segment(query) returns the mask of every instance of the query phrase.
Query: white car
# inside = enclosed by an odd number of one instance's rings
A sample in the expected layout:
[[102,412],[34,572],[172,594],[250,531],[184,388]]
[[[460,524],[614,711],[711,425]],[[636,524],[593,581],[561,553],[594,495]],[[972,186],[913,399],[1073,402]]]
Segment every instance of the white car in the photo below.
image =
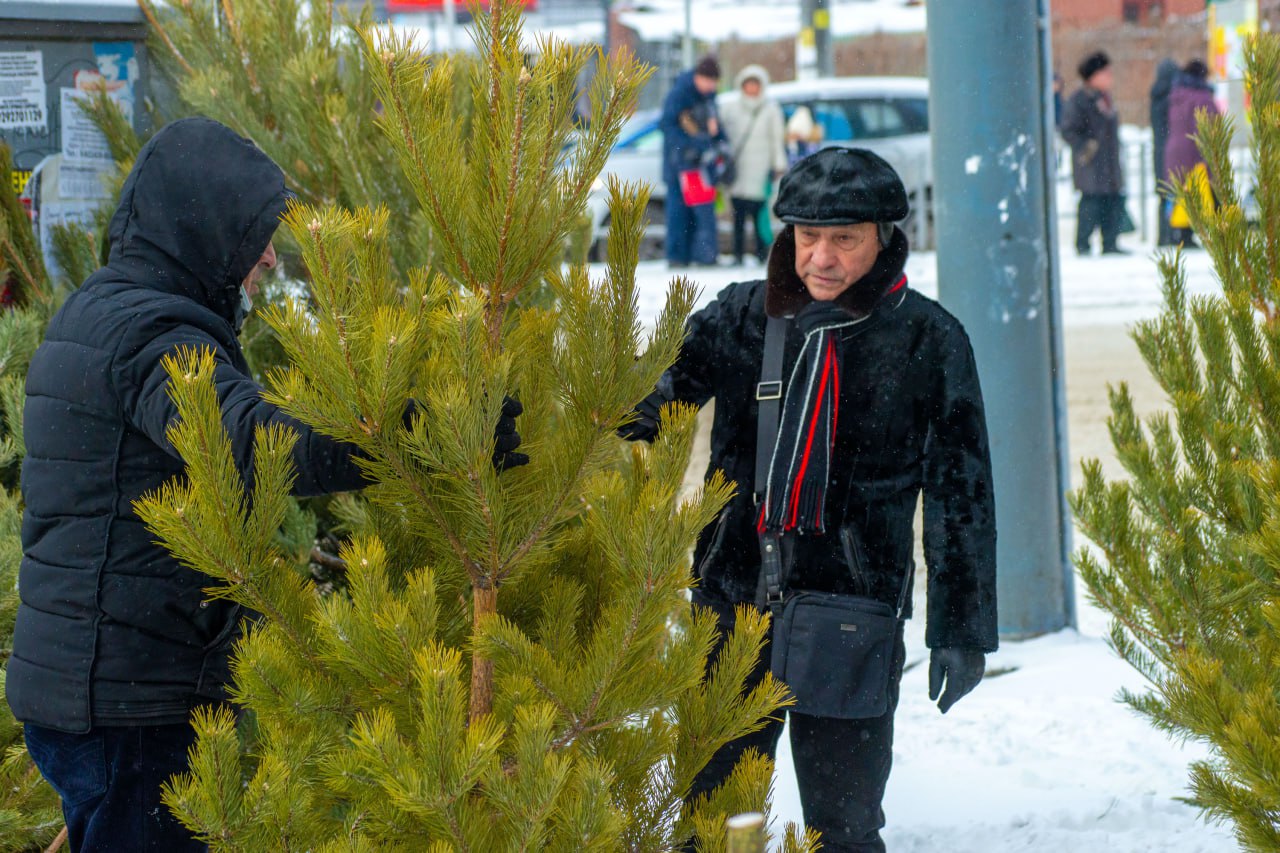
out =
[[[932,173],[928,111],[928,81],[924,78],[900,77],[845,77],[774,83],[767,88],[767,95],[778,102],[788,120],[801,104],[809,109],[816,124],[823,128],[823,144],[865,148],[880,154],[897,170],[907,188],[913,218],[922,207],[926,212],[931,201]],[[660,111],[652,110],[635,114],[624,127],[593,192],[594,198],[590,203],[596,241],[607,236],[609,220],[604,179],[611,175],[625,181],[645,181],[652,187],[648,235],[662,239],[666,187],[662,180],[662,133],[659,127]],[[717,96],[719,106],[733,102],[739,96],[735,91]],[[911,221],[903,227],[912,234]]]

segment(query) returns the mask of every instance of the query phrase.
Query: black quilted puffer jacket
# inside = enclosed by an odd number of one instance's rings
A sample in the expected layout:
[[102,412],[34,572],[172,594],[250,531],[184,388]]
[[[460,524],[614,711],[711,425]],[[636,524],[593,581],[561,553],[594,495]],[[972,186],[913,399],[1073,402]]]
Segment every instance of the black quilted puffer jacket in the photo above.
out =
[[52,321],[31,365],[26,383],[23,548],[19,587],[21,600],[6,687],[8,701],[18,720],[69,732],[85,732],[93,725],[154,725],[184,722],[192,705],[225,697],[229,652],[244,615],[236,605],[204,594],[212,579],[175,562],[134,513],[133,501],[183,473],[183,464],[165,435],[176,416],[161,359],[181,347],[210,348],[217,357],[215,383],[241,475],[250,472],[254,429],[266,423],[285,423],[297,431],[295,494],[318,494],[364,485],[348,446],[327,439],[265,402],[250,374],[237,338],[239,288],[275,233],[288,196],[280,169],[249,141],[208,119],[188,119],[168,125],[141,150],[111,223],[109,262],[71,295]]

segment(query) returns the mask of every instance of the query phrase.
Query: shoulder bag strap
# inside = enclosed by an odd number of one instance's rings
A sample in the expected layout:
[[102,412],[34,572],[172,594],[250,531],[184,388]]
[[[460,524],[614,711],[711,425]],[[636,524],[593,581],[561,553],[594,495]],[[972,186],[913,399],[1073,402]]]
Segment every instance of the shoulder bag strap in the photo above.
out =
[[763,102],[750,114],[750,118],[746,126],[743,131],[739,144],[733,147],[732,154],[735,161],[739,160],[742,152],[753,128],[757,118],[764,107]]
[[760,377],[756,390],[756,398],[758,407],[757,424],[757,443],[754,485],[756,505],[762,503],[767,485],[769,469],[777,439],[782,398],[782,366],[788,319],[769,316],[766,323],[764,348]]
[[[766,323],[764,349],[759,382],[756,389],[757,413],[757,442],[754,487],[754,503],[759,513],[767,487],[770,466],[778,433],[782,395],[782,363],[788,323],[786,319],[769,316]],[[772,531],[760,534],[761,572],[757,587],[757,604],[776,610],[781,607],[783,586],[785,579],[781,537]]]

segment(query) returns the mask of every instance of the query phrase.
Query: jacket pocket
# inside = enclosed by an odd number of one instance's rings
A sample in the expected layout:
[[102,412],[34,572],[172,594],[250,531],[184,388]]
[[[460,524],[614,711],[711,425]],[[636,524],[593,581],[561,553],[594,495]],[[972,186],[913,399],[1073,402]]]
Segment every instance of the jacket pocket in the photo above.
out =
[[707,549],[696,568],[695,574],[699,581],[703,579],[705,570],[713,558],[718,554],[722,547],[727,525],[726,521],[729,514],[729,508],[725,507],[720,514]]
[[860,536],[852,523],[846,523],[839,528],[838,534],[844,559],[853,581],[854,593],[858,595],[869,596],[871,591],[868,570],[868,558]]
[[205,652],[195,692],[202,697],[222,699],[227,697],[226,690],[232,679],[230,666],[231,648],[234,643],[241,635],[241,626],[246,614],[245,608],[237,605],[232,611],[221,630],[204,648]]

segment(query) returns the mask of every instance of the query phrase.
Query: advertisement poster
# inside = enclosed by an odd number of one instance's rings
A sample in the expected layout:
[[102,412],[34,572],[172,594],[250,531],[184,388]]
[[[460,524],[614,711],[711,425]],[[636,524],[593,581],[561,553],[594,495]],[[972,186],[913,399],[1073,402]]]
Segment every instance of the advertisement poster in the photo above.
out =
[[135,107],[135,85],[139,78],[139,68],[133,43],[129,42],[112,42],[93,44],[95,59],[102,84],[110,97],[116,102],[131,125],[134,123]]
[[116,163],[111,157],[111,150],[105,138],[80,105],[93,99],[92,93],[80,91],[75,88],[64,88],[61,92],[61,118],[63,122],[63,163],[83,165],[109,171]]
[[24,52],[0,52],[0,129],[23,129],[44,133],[47,129],[46,89],[43,73],[43,54],[39,51]]

